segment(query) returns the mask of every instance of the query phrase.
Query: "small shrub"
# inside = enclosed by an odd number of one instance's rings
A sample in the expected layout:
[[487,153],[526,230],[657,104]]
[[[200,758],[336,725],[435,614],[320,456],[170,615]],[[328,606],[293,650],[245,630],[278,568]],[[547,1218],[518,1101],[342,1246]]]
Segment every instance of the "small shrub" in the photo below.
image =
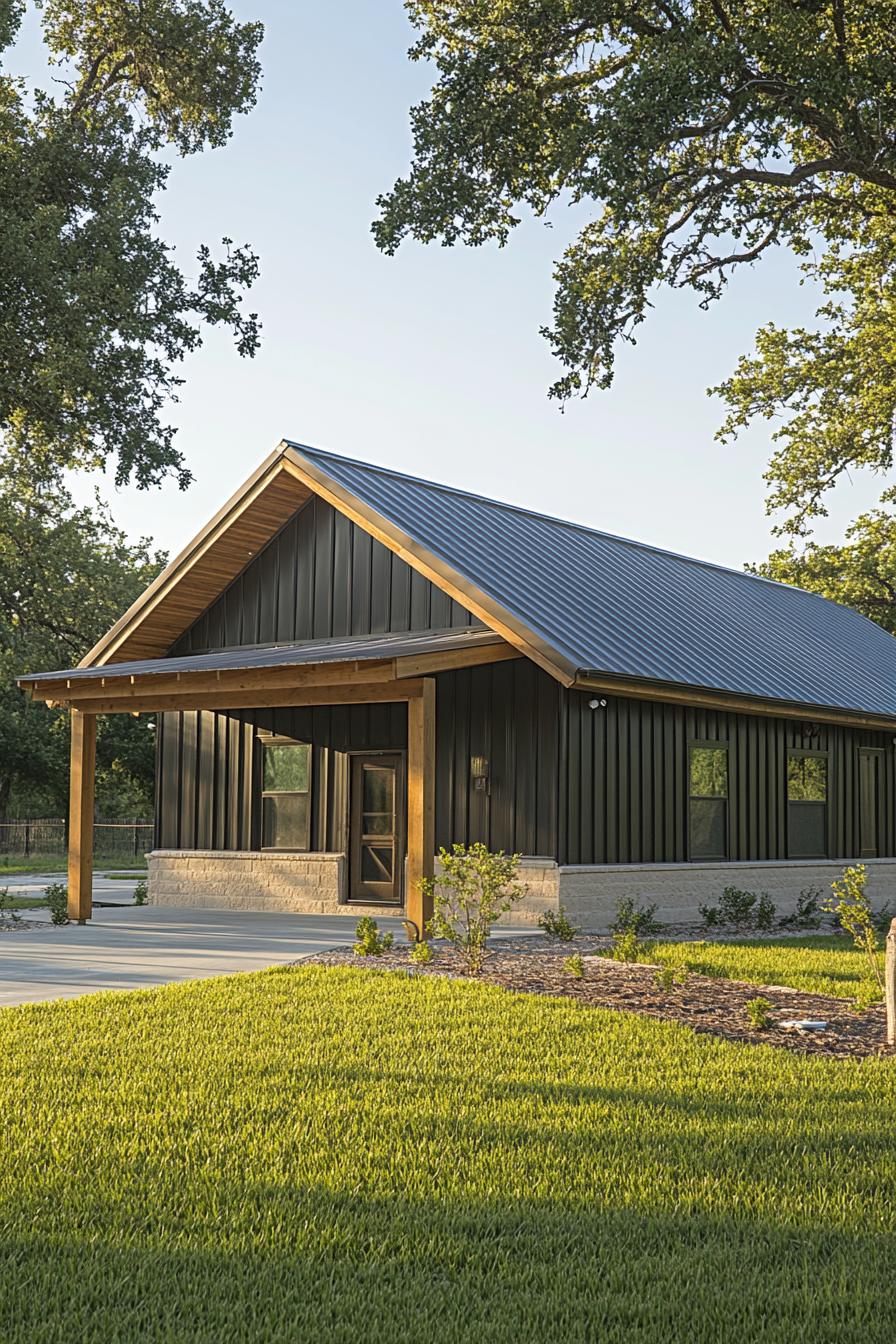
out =
[[0,891],[0,923],[15,924],[20,921],[20,916],[18,911],[15,906],[14,899],[10,894],[8,888],[2,888]]
[[852,937],[854,945],[864,954],[879,990],[883,994],[884,981],[878,955],[879,941],[866,891],[867,873],[865,865],[860,864],[845,868],[841,878],[832,883],[833,898],[826,902],[824,909],[835,917],[842,929]]
[[135,886],[134,893],[134,903],[139,906],[146,904],[148,897],[148,884],[146,879],[140,879]]
[[581,955],[577,953],[564,959],[563,964],[563,968],[566,973],[574,978],[579,979],[583,979],[585,969],[583,959]]
[[67,896],[67,888],[65,884],[57,882],[48,885],[45,891],[46,902],[51,912],[51,921],[54,925],[61,926],[69,923]]
[[676,968],[672,966],[662,966],[654,976],[655,986],[668,994],[676,985],[684,985],[687,981],[687,967]]
[[546,910],[538,919],[538,925],[549,938],[558,941],[572,941],[581,930],[570,922],[562,905],[556,911]]
[[359,918],[356,928],[356,941],[354,945],[354,951],[356,955],[364,957],[371,956],[379,956],[391,948],[393,941],[393,937],[391,933],[380,935],[377,922],[373,917],[366,916]]
[[425,965],[431,963],[434,958],[433,948],[429,942],[421,940],[412,944],[409,953],[409,960],[416,965]]
[[718,906],[700,906],[699,909],[705,928],[722,927],[770,929],[773,925],[776,907],[767,892],[758,896],[754,893],[729,886],[724,889]]
[[613,933],[612,946],[609,955],[612,959],[626,963],[635,963],[643,960],[649,949],[649,944],[640,940],[633,928]]
[[774,925],[776,907],[768,893],[762,892],[759,897],[756,908],[755,920],[756,928],[762,930],[770,930]]
[[661,926],[655,918],[657,905],[636,905],[632,898],[627,898],[617,903],[615,919],[610,927],[614,935],[634,934],[636,938],[648,937],[660,932]]
[[821,892],[820,888],[809,888],[803,890],[799,896],[794,911],[790,914],[782,917],[779,921],[779,927],[793,931],[817,929],[822,925],[822,912],[820,902]]
[[745,1008],[751,1029],[757,1031],[767,1030],[772,1024],[770,1013],[773,1006],[770,1001],[762,996],[759,996],[750,1000],[746,1003]]
[[488,954],[486,945],[492,928],[502,914],[511,910],[513,904],[525,895],[527,888],[516,881],[520,854],[507,855],[503,852],[493,853],[481,842],[467,847],[456,843],[449,852],[443,847],[439,852],[440,870],[434,878],[423,880],[422,891],[433,900],[434,913],[427,928],[436,937],[443,938],[454,946],[469,974],[478,975]]

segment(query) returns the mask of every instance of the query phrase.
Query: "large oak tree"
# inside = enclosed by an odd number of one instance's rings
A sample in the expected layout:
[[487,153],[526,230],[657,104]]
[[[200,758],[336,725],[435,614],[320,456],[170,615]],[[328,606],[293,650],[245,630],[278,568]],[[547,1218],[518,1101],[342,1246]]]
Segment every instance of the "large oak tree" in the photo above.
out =
[[249,248],[224,239],[217,256],[204,244],[189,276],[159,234],[156,202],[171,171],[162,150],[186,156],[227,142],[235,116],[253,107],[260,71],[256,53],[262,34],[260,24],[236,22],[221,0],[37,0],[48,58],[57,68],[44,87],[15,75],[16,39],[26,0],[0,0],[0,446],[47,477],[60,468],[113,468],[117,482],[148,486],[173,473],[184,486],[191,476],[164,415],[180,384],[177,366],[201,341],[202,327],[213,323],[231,328],[240,354],[252,355],[259,339],[256,315],[242,311],[242,293],[257,275],[257,260]]
[[410,173],[382,198],[374,232],[379,246],[392,253],[404,239],[504,243],[526,210],[542,217],[560,200],[592,203],[593,215],[557,263],[553,321],[545,333],[564,370],[551,391],[559,399],[611,383],[615,353],[647,317],[654,292],[664,286],[689,289],[702,306],[720,299],[734,270],[758,263],[774,247],[788,247],[823,295],[815,327],[796,331],[769,323],[720,391],[729,408],[720,436],[731,436],[756,417],[775,419],[775,451],[768,470],[769,505],[793,537],[808,532],[835,483],[854,466],[891,471],[896,406],[896,24],[891,0],[428,0],[408,0],[407,8],[421,35],[411,54],[434,63],[437,78],[429,97],[412,111],[414,151]]

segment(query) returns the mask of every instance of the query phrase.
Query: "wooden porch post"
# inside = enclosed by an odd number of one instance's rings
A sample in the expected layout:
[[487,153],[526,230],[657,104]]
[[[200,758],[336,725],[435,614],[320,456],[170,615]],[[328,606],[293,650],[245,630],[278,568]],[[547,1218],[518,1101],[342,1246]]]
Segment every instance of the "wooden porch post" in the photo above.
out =
[[435,680],[427,676],[422,683],[422,694],[408,700],[408,831],[406,915],[417,927],[421,938],[426,937],[426,925],[432,914],[432,901],[424,898],[420,888],[421,879],[432,877],[435,840]]
[[92,915],[92,895],[96,716],[73,708],[70,712],[71,720],[70,794],[68,856],[68,912],[70,919],[83,923]]

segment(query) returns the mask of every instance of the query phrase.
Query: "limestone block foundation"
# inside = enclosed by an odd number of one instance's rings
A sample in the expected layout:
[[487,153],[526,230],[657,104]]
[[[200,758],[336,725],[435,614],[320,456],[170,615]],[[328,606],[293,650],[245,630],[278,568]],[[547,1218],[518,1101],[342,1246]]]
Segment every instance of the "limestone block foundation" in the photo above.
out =
[[[527,888],[525,896],[500,923],[536,925],[543,912],[563,906],[572,922],[587,931],[606,932],[622,899],[631,898],[638,904],[656,904],[658,921],[671,924],[699,924],[699,905],[717,904],[723,889],[730,885],[754,892],[768,892],[782,915],[793,908],[802,890],[818,888],[824,899],[849,860],[829,860],[633,865],[560,866],[551,858],[523,857],[518,878]],[[158,850],[148,856],[149,899],[152,904],[184,907],[358,915],[404,914],[403,907],[363,906],[345,903],[347,868],[345,854]],[[896,859],[866,860],[869,877],[868,890],[873,905],[896,904]]]
[[355,917],[367,913],[382,915],[402,912],[396,907],[367,907],[344,903],[346,862],[345,855],[337,853],[285,853],[238,851],[157,850],[148,855],[148,896],[150,904],[211,909],[290,911],[319,914],[349,913]]
[[[779,915],[791,912],[801,892],[811,888],[820,889],[822,901],[831,895],[831,883],[842,874],[844,868],[858,859],[636,865],[568,866],[559,868],[559,898],[572,922],[589,931],[606,931],[615,914],[618,902],[628,897],[641,904],[657,906],[656,918],[662,923],[700,923],[699,905],[717,905],[724,887],[731,886],[756,893],[767,892],[777,906]],[[888,900],[896,904],[896,859],[867,859],[868,891],[873,906],[881,906]]]

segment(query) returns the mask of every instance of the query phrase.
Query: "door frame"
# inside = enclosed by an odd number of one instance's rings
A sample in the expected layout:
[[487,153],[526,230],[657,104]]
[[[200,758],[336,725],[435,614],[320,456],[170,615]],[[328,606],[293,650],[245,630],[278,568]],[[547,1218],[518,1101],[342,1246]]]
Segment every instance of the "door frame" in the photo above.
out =
[[[351,750],[346,753],[349,759],[346,799],[346,859],[345,904],[359,906],[379,906],[386,910],[403,908],[405,893],[405,871],[408,845],[407,808],[407,786],[408,782],[407,751],[398,747],[370,750]],[[396,846],[395,861],[396,869],[394,883],[395,898],[391,900],[379,900],[369,897],[353,895],[355,869],[358,861],[355,820],[360,814],[355,812],[356,792],[356,761],[381,761],[385,758],[396,763],[395,836]]]

